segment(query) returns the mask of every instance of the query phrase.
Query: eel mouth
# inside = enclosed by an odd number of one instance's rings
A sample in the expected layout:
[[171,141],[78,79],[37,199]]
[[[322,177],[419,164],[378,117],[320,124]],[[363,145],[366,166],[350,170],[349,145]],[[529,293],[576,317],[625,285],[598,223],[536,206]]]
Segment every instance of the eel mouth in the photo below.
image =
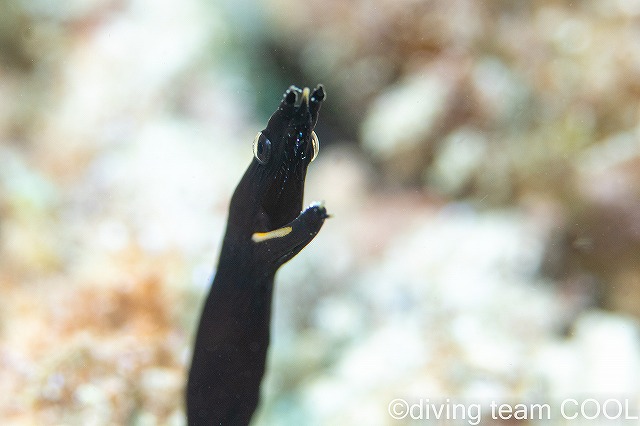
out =
[[312,93],[309,88],[300,89],[293,86],[285,93],[283,104],[288,108],[286,116],[282,117],[289,122],[283,123],[284,130],[280,138],[280,145],[277,150],[278,161],[274,163],[272,171],[273,177],[265,193],[262,203],[263,209],[269,219],[271,229],[281,228],[296,218],[302,210],[305,180],[308,166],[317,152],[317,139],[313,133],[317,120],[320,105],[325,96],[323,87],[319,85]]

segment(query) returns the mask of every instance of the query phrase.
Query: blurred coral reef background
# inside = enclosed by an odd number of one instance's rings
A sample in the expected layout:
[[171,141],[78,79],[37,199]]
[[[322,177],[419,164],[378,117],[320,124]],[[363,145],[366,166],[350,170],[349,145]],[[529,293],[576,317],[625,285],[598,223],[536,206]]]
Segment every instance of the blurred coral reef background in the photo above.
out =
[[386,409],[393,398],[458,398],[465,401],[546,402],[585,395],[625,395],[640,402],[640,19],[640,0],[540,1],[314,0],[310,1],[100,0],[58,2],[6,0],[0,3],[0,423],[4,424],[184,424],[183,387],[195,325],[217,260],[230,195],[251,157],[251,142],[290,84],[313,86],[323,82],[329,92],[317,130],[323,149],[309,171],[306,200],[324,200],[333,216],[317,239],[278,274],[268,372],[256,424],[394,424]]

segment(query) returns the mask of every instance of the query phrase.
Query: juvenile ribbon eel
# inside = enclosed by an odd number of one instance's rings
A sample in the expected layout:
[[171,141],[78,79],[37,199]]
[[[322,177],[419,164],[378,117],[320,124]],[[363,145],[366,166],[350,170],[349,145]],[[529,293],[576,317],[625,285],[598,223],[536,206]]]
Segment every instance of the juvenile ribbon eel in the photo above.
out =
[[314,203],[301,212],[305,180],[308,164],[318,155],[319,143],[314,130],[325,94],[324,87],[320,85],[313,91],[292,86],[286,91],[278,108],[270,118],[265,129],[257,134],[253,143],[254,157],[236,188],[231,200],[227,225],[216,274],[202,311],[196,337],[186,390],[187,421],[189,425],[248,425],[259,401],[260,384],[263,378],[269,339],[272,295],[275,272],[303,249],[318,233],[328,215],[322,203]]

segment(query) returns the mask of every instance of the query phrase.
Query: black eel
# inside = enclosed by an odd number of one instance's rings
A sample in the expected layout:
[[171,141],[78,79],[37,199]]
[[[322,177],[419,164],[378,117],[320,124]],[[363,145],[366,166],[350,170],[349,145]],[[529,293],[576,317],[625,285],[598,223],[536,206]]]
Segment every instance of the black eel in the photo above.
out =
[[230,203],[228,221],[216,273],[200,317],[186,389],[187,425],[245,425],[249,423],[259,401],[260,386],[265,370],[265,365],[270,336],[270,320],[274,276],[279,267],[299,253],[318,233],[328,215],[322,203],[314,203],[301,212],[307,167],[318,153],[319,143],[314,130],[326,91],[320,84],[313,92],[292,86],[286,91],[278,108],[270,118],[265,129],[258,133],[253,144],[254,157],[235,190]]

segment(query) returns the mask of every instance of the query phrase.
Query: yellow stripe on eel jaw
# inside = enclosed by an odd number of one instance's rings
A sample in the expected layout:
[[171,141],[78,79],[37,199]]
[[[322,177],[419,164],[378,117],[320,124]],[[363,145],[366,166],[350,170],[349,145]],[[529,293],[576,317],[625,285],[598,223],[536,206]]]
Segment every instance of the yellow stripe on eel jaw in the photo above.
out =
[[301,103],[304,104],[308,104],[309,102],[310,89],[307,87],[306,86],[303,90],[302,95],[302,99]]
[[290,227],[285,227],[277,229],[272,231],[261,233],[254,233],[252,236],[252,240],[256,243],[266,241],[271,239],[278,238],[288,235],[292,231],[292,227],[288,226]]

